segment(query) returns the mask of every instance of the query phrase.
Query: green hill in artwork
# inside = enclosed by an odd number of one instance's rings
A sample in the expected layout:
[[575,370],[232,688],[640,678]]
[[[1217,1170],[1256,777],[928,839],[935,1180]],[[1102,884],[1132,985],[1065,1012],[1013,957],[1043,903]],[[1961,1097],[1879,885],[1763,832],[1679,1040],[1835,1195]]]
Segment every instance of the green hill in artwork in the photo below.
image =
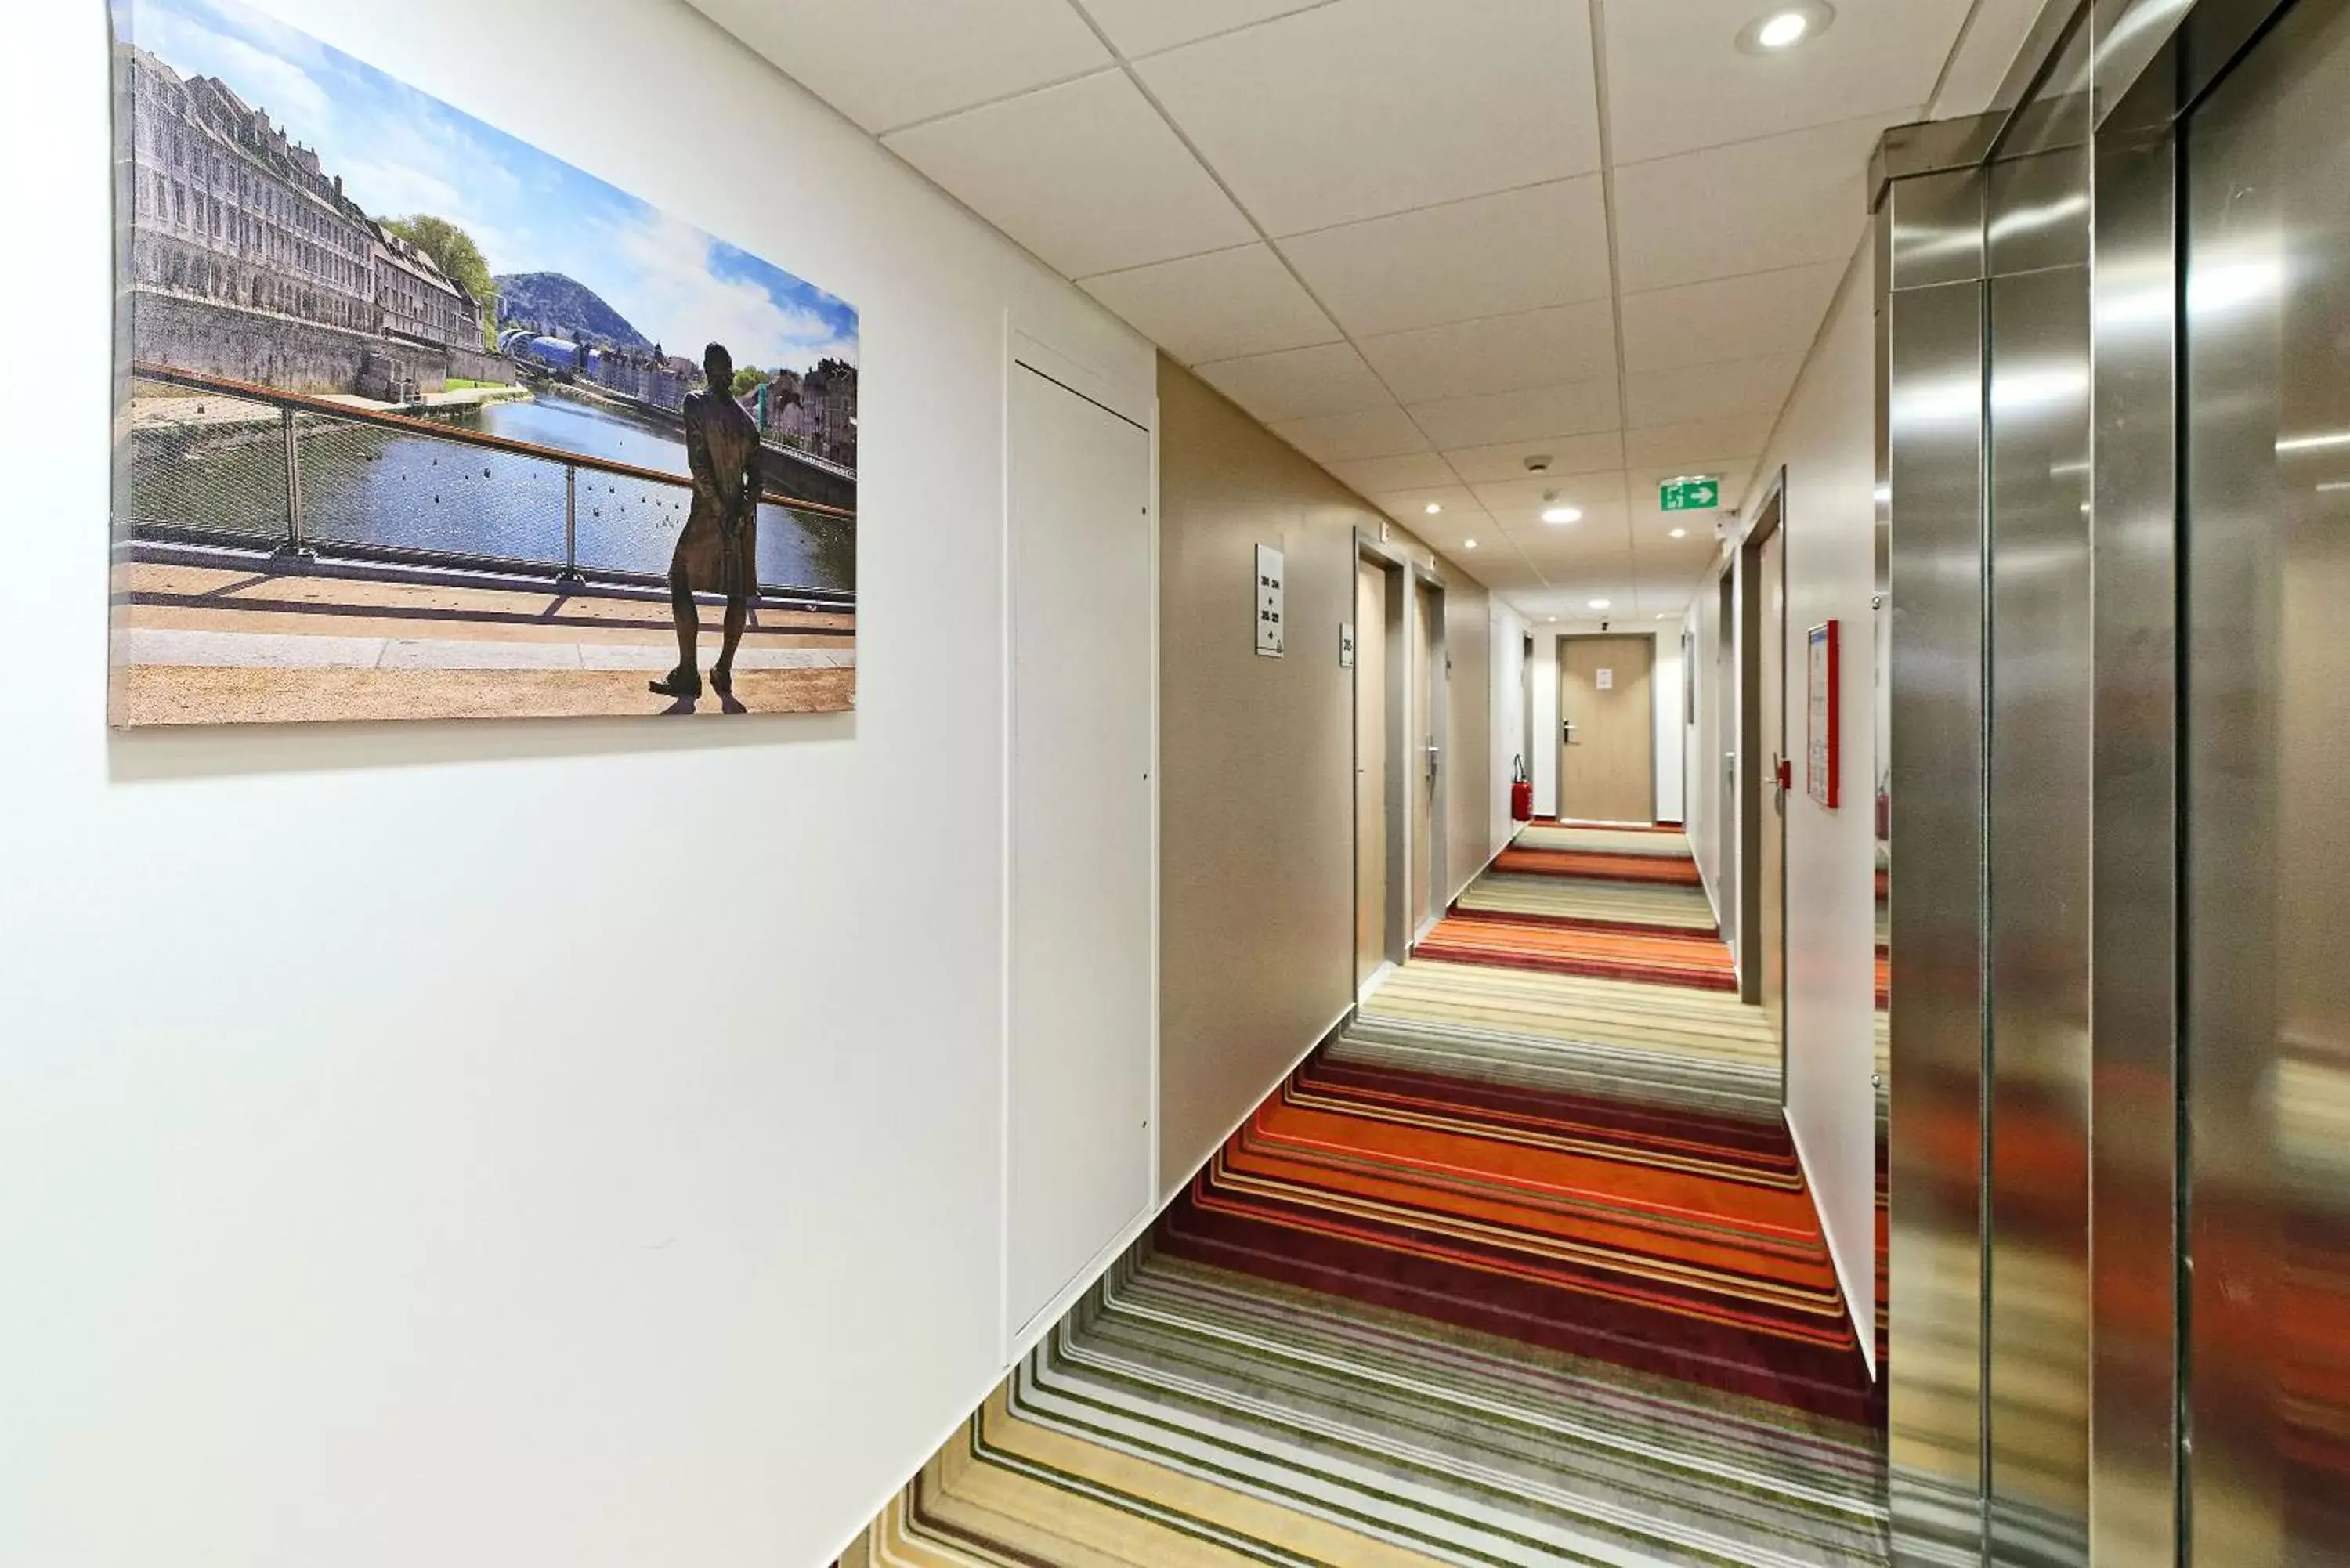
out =
[[493,280],[500,296],[502,323],[529,326],[544,332],[600,346],[649,351],[655,346],[593,290],[564,275],[548,271],[499,275]]

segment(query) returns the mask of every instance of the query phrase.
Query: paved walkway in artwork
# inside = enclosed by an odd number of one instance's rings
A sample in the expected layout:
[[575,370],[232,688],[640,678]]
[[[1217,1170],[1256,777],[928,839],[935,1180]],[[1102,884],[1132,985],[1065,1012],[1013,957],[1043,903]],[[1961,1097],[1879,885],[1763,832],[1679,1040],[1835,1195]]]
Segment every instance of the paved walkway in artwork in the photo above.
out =
[[[188,723],[433,716],[556,716],[666,711],[672,705],[647,691],[646,680],[674,664],[676,645],[666,596],[637,590],[472,586],[151,562],[121,562],[114,573],[113,659],[129,722]],[[854,706],[855,616],[760,607],[737,652],[735,694],[740,711],[822,711]],[[702,606],[702,668],[718,657],[723,607]],[[729,711],[713,692],[689,711]]]

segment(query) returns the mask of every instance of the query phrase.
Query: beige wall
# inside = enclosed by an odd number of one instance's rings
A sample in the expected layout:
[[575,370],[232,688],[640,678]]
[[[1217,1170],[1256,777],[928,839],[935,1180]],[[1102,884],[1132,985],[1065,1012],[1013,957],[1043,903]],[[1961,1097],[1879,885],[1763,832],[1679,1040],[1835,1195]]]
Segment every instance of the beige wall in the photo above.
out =
[[[1339,664],[1339,627],[1352,618],[1357,528],[1377,534],[1382,516],[1191,374],[1163,358],[1159,362],[1161,841],[1160,1170],[1169,1188],[1182,1181],[1354,1001],[1352,674]],[[1488,815],[1487,597],[1482,586],[1449,562],[1436,561],[1446,583],[1450,684],[1447,881],[1457,883],[1484,863]],[[1253,649],[1253,547],[1263,543],[1284,550],[1286,579],[1286,658],[1261,659]],[[1425,563],[1434,558],[1419,541],[1389,523],[1390,544]]]
[[1448,718],[1444,763],[1451,771],[1445,782],[1445,891],[1448,903],[1484,866],[1497,846],[1491,840],[1492,790],[1506,791],[1506,778],[1496,784],[1492,764],[1492,631],[1490,599],[1484,587],[1446,560],[1439,561],[1446,588],[1446,651],[1449,670]]

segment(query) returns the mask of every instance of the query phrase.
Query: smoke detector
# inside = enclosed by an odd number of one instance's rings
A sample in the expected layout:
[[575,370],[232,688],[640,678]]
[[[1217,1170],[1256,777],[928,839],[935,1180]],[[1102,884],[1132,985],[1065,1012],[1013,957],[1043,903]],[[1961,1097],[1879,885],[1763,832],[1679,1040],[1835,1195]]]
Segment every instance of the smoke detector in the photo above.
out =
[[1553,459],[1550,454],[1536,454],[1528,456],[1524,461],[1524,466],[1527,472],[1535,474],[1546,473],[1552,466]]

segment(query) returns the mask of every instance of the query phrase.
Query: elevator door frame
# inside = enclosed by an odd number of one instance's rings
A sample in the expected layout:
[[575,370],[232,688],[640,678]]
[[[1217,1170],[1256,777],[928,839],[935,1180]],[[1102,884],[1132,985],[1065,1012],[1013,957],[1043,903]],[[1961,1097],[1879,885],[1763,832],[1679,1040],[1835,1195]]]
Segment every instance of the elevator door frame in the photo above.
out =
[[[2089,901],[2086,1127],[2089,1205],[2086,1512],[2079,1562],[2260,1568],[2286,1562],[2280,1497],[2226,1499],[2231,1524],[2260,1511],[2274,1551],[2229,1556],[2214,1541],[2196,1552],[2198,1517],[2222,1513],[2199,1493],[2225,1470],[2258,1475],[2269,1455],[2223,1452],[2232,1434],[2189,1429],[2184,1381],[2199,1354],[2230,1355],[2226,1345],[2199,1349],[2191,1303],[2225,1282],[2194,1276],[2182,1018],[2180,564],[2185,219],[2181,198],[2187,118],[2292,5],[2288,0],[2097,0],[2072,14],[2053,5],[1991,111],[1973,119],[1896,129],[1880,144],[1873,180],[1880,295],[1989,288],[1981,174],[2002,151],[2045,130],[2053,83],[2086,94],[2090,165],[2089,540],[2095,560],[2090,632]],[[1903,1106],[1929,1106],[1952,1063],[1927,1053],[1923,1014],[1936,977],[1903,910],[1922,914],[1939,890],[1987,922],[1977,887],[1930,887],[1937,867],[1932,834],[1904,849],[1894,895],[1893,1342],[1888,1361],[1894,1561],[1988,1561],[1988,1477],[1994,1437],[1981,1387],[1950,1383],[1950,1349],[1918,1334],[1956,1279],[1935,1279],[1925,1255],[1959,1238],[1931,1231],[1929,1182],[1916,1179]],[[1881,349],[1895,369],[1878,416],[1890,421],[1895,711],[1891,742],[1904,828],[1920,831],[1929,792],[1974,785],[1902,771],[1933,717],[1918,685],[1965,672],[1903,656],[1903,628],[1929,607],[1903,591],[1902,560],[1926,576],[1960,571],[1956,557],[1919,558],[1917,529],[1936,505],[1966,505],[1963,491],[1921,485],[1900,430],[1943,414],[1950,383],[1901,385],[1904,326],[1895,317]],[[1912,1415],[1972,1402],[1982,1469],[1975,1497],[1921,1489],[1904,1463],[1919,1451]],[[1981,1241],[1981,1334],[1995,1283],[1987,1208],[1971,1218]],[[1992,429],[1987,343],[1979,343],[1981,412],[1960,422]],[[1986,1373],[1998,1349],[1984,1334],[1978,1349]],[[2337,9],[2350,0],[2298,0],[2303,7]],[[1977,254],[1947,241],[1970,231]]]

